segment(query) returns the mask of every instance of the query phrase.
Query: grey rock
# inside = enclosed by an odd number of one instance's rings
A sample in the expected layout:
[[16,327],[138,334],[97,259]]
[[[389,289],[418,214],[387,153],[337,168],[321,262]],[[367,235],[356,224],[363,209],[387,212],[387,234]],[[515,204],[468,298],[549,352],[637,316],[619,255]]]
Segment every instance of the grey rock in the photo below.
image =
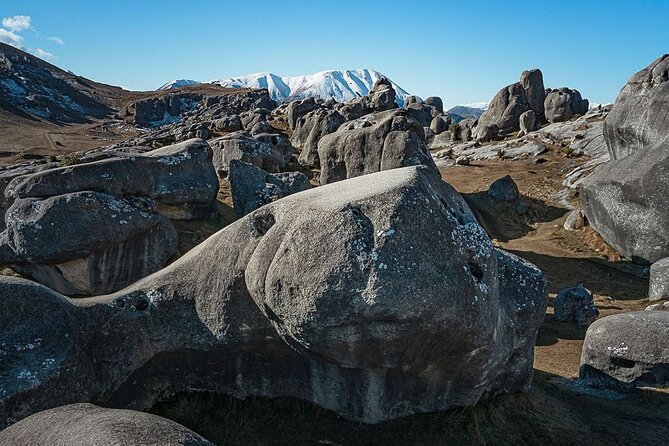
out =
[[529,110],[533,110],[536,116],[540,118],[544,115],[543,104],[538,104],[545,90],[543,84],[543,78],[540,70],[531,70],[521,73],[521,80],[502,89],[497,93],[491,102],[488,109],[480,116],[478,125],[475,131],[475,139],[482,141],[491,140],[490,128],[496,125],[500,136],[520,130],[519,118],[522,114]]
[[520,135],[526,135],[530,133],[536,129],[536,115],[533,110],[529,110],[520,115],[519,121],[520,129]]
[[631,78],[623,89],[615,105],[604,121],[604,135],[612,161],[598,167],[596,171],[581,183],[581,204],[589,223],[608,243],[625,256],[644,263],[652,263],[669,256],[669,229],[665,223],[669,218],[669,208],[667,201],[669,186],[666,181],[669,170],[669,140],[666,113],[669,108],[669,56],[663,56]]
[[[500,249],[494,248],[498,263],[500,303],[507,308],[509,312],[517,315],[519,319],[513,327],[517,341],[516,348],[518,354],[510,359],[515,369],[522,372],[512,377],[512,382],[507,382],[507,386],[514,388],[522,388],[529,389],[528,385],[531,381],[533,372],[534,347],[538,331],[544,320],[546,307],[548,302],[548,281],[544,274],[533,264],[515,255]],[[537,296],[545,296],[543,299]]]
[[214,205],[219,186],[212,164],[212,150],[206,142],[195,139],[140,154],[47,170],[13,178],[6,188],[5,195],[10,198],[48,197],[82,191],[98,191],[118,197],[135,196],[151,198],[159,203],[159,211],[172,218],[196,218],[205,212],[209,212]]
[[496,124],[486,125],[478,124],[475,130],[475,137],[477,142],[486,142],[495,139],[499,136],[500,130]]
[[429,106],[435,107],[437,111],[441,114],[445,113],[444,112],[444,108],[442,99],[438,97],[434,96],[425,99],[424,104],[425,104]]
[[544,107],[546,92],[544,85],[542,72],[538,68],[521,72],[520,83],[524,91],[524,96],[531,110],[534,112],[537,124],[538,123],[544,120],[545,114]]
[[464,156],[458,156],[455,161],[455,163],[456,165],[467,166],[471,165],[471,158],[468,156],[462,155]]
[[600,165],[595,172],[583,180],[580,186],[580,199],[583,210],[590,226],[594,229],[615,249],[627,257],[642,263],[652,263],[669,256],[669,227],[666,223],[669,219],[669,206],[667,200],[669,196],[669,186],[667,182],[669,175],[669,138],[655,146],[638,150],[625,158]]
[[6,219],[7,229],[0,238],[3,247],[0,264],[11,265],[18,272],[62,293],[79,295],[113,292],[163,267],[176,251],[177,234],[173,224],[165,217],[155,212],[156,204],[148,199],[131,198],[119,199],[107,194],[89,191],[72,193],[46,198],[33,198],[17,199],[7,212]]
[[564,225],[563,223],[563,228],[568,231],[577,231],[582,229],[585,225],[585,219],[582,210],[578,209],[571,211],[565,220]]
[[560,322],[574,322],[581,326],[586,326],[592,323],[599,315],[599,311],[594,303],[592,293],[587,289],[581,285],[580,286],[561,290],[556,297],[554,307],[554,314],[553,319]]
[[214,445],[199,435],[172,421],[152,414],[128,410],[108,409],[85,403],[80,403],[55,408],[40,412],[29,417],[0,432],[0,446],[103,446],[212,446]]
[[433,118],[431,122],[429,127],[432,132],[437,135],[442,133],[448,130],[449,126],[451,123],[450,118],[446,116],[440,116]]
[[255,210],[268,203],[291,194],[303,191],[310,188],[309,178],[304,173],[298,172],[291,172],[270,174],[256,166],[239,160],[231,160],[230,165],[230,171],[229,178],[231,187],[234,210],[238,216],[243,216]]
[[4,353],[0,368],[0,423],[6,424],[42,410],[73,401],[92,401],[107,406],[146,410],[162,395],[193,388],[237,396],[298,397],[331,410],[349,419],[373,423],[421,412],[431,412],[472,405],[491,395],[526,390],[531,381],[533,345],[546,302],[545,282],[537,268],[496,250],[461,196],[428,169],[416,166],[376,173],[295,194],[268,204],[220,231],[168,267],[115,294],[85,299],[68,299],[48,289],[22,279],[0,277],[0,327],[0,344]]
[[293,152],[288,153],[285,146],[279,144],[275,145],[268,144],[251,136],[248,132],[240,131],[208,141],[213,151],[213,164],[219,177],[223,178],[228,176],[229,170],[229,165],[231,160],[238,159],[255,165],[269,172],[277,172],[287,164]]
[[652,264],[650,268],[650,274],[649,297],[650,300],[664,300],[669,299],[669,258],[664,258]]
[[424,140],[422,129],[404,110],[390,110],[365,116],[355,121],[346,123],[335,132],[325,136],[318,142],[318,150],[321,169],[320,183],[325,184],[375,172],[413,165],[426,165],[434,172],[438,172]]
[[580,377],[594,386],[623,390],[646,386],[659,387],[669,387],[669,350],[665,348],[669,333],[669,311],[639,311],[609,316],[595,321],[588,329],[584,342],[581,357]]
[[420,98],[418,96],[412,95],[410,95],[405,98],[405,107],[406,107],[413,104],[418,104],[422,102]]
[[295,129],[298,119],[304,116],[310,112],[319,108],[319,104],[315,100],[314,98],[307,98],[302,100],[290,102],[286,110],[286,115],[288,123],[290,129]]
[[604,132],[612,160],[618,160],[638,150],[643,150],[656,145],[659,141],[667,139],[669,131],[669,54],[665,54],[654,61],[648,66],[631,77],[620,93],[613,108],[606,118],[604,128]]
[[301,150],[298,161],[303,166],[310,168],[315,168],[319,167],[318,149],[318,143],[323,136],[334,132],[345,122],[345,118],[336,110],[329,110],[323,108],[315,110],[300,118],[291,137],[291,141],[296,148]]
[[241,120],[238,115],[232,115],[230,116],[226,116],[219,119],[214,122],[214,131],[221,132],[225,133],[238,131],[242,129],[242,125]]
[[489,187],[487,191],[487,195],[496,200],[509,202],[518,200],[520,198],[520,194],[517,185],[509,175],[507,175],[494,181]]
[[582,99],[580,91],[567,88],[559,88],[561,89],[551,90],[546,96],[544,106],[546,118],[551,123],[567,121],[576,115],[585,115],[589,109],[589,103],[587,99]]

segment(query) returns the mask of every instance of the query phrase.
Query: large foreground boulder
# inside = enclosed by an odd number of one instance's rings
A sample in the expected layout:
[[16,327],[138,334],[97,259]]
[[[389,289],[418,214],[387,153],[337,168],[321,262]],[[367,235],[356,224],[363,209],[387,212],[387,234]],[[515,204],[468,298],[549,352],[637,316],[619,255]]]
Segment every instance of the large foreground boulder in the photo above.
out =
[[669,311],[639,311],[609,316],[595,321],[587,331],[582,350],[580,376],[595,386],[625,389],[647,386],[669,386],[669,349],[666,342],[669,337]]
[[375,172],[413,165],[424,165],[436,172],[436,167],[425,142],[422,127],[403,110],[392,110],[364,116],[356,121],[346,123],[335,132],[325,136],[317,143],[321,170],[320,183],[325,184]]
[[7,424],[49,407],[83,400],[114,407],[144,409],[151,406],[159,396],[195,388],[245,397],[249,395],[298,397],[327,408],[349,419],[372,423],[420,412],[430,412],[471,405],[488,396],[527,389],[531,381],[533,344],[547,305],[547,286],[542,273],[526,262],[496,249],[460,195],[425,167],[408,167],[368,175],[294,194],[260,208],[217,233],[166,268],[117,293],[74,301],[27,280],[7,278],[0,279],[0,423]]
[[90,404],[72,404],[37,413],[0,432],[0,446],[124,446],[212,446],[214,445],[199,435],[174,422],[155,415],[135,411],[103,408]]
[[604,135],[612,161],[600,166],[594,173],[583,181],[580,194],[583,210],[590,224],[612,246],[626,256],[649,264],[669,256],[669,228],[666,223],[669,219],[669,139],[667,114],[669,110],[669,56],[664,56],[632,77],[621,93],[605,122]]
[[666,139],[669,132],[669,54],[665,54],[631,77],[621,91],[613,108],[606,118],[604,126],[604,132],[612,160],[618,160],[636,151],[655,146],[657,142]]

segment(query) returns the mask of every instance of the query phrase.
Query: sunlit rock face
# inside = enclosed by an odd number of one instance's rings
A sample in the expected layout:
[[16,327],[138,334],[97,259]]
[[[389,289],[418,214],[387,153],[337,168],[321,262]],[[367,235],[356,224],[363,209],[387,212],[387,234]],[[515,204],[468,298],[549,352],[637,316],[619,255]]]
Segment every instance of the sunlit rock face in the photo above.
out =
[[[8,278],[0,282],[0,326],[10,328],[1,332],[0,413],[5,424],[46,408],[77,401],[90,401],[107,406],[140,409],[150,408],[159,397],[193,388],[228,393],[241,398],[249,395],[299,397],[334,411],[346,418],[372,423],[418,413],[472,405],[486,396],[527,389],[531,381],[534,342],[547,305],[547,282],[535,266],[495,248],[460,195],[428,168],[415,166],[379,172],[294,194],[258,209],[209,238],[170,266],[118,293],[73,301],[32,282]],[[53,317],[45,318],[34,308],[46,308]]]

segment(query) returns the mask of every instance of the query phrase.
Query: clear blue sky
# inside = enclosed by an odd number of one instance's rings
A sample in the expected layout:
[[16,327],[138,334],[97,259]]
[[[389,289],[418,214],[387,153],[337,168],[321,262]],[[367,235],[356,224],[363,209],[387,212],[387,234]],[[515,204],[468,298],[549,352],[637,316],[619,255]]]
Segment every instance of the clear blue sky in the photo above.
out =
[[517,80],[522,69],[541,67],[547,87],[569,86],[578,89],[593,102],[613,101],[627,78],[669,49],[669,1],[634,0],[548,1],[389,1],[290,1],[133,0],[95,1],[65,0],[1,0],[0,17],[30,16],[30,28],[22,21],[9,21],[0,35],[3,42],[18,35],[25,50],[51,57],[54,64],[94,80],[134,89],[153,89],[174,78],[209,80],[268,70],[280,75],[308,74],[326,69],[375,68],[409,91],[420,96],[440,95],[448,105],[489,100],[500,87]]

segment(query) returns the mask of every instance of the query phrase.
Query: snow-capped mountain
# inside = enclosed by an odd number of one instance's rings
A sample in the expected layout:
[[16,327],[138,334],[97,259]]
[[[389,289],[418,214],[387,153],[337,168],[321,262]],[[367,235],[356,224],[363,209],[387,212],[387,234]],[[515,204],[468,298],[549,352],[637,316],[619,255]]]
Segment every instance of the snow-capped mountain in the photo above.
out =
[[448,110],[447,109],[447,113],[465,118],[466,117],[472,117],[479,118],[483,112],[487,110],[489,106],[490,102],[477,102],[475,103],[466,104],[462,105],[458,105]]
[[[340,102],[345,102],[360,96],[365,96],[377,80],[387,77],[377,71],[369,69],[339,71],[335,70],[323,71],[310,75],[283,77],[268,72],[251,74],[222,80],[212,81],[214,84],[230,88],[267,88],[272,98],[280,102],[311,97],[326,99],[333,98]],[[408,93],[396,84],[391,82],[397,94],[397,103],[402,106]]]
[[176,79],[178,80],[173,80],[166,83],[157,89],[160,90],[166,90],[192,85],[199,84],[200,82],[194,80],[184,79]]

